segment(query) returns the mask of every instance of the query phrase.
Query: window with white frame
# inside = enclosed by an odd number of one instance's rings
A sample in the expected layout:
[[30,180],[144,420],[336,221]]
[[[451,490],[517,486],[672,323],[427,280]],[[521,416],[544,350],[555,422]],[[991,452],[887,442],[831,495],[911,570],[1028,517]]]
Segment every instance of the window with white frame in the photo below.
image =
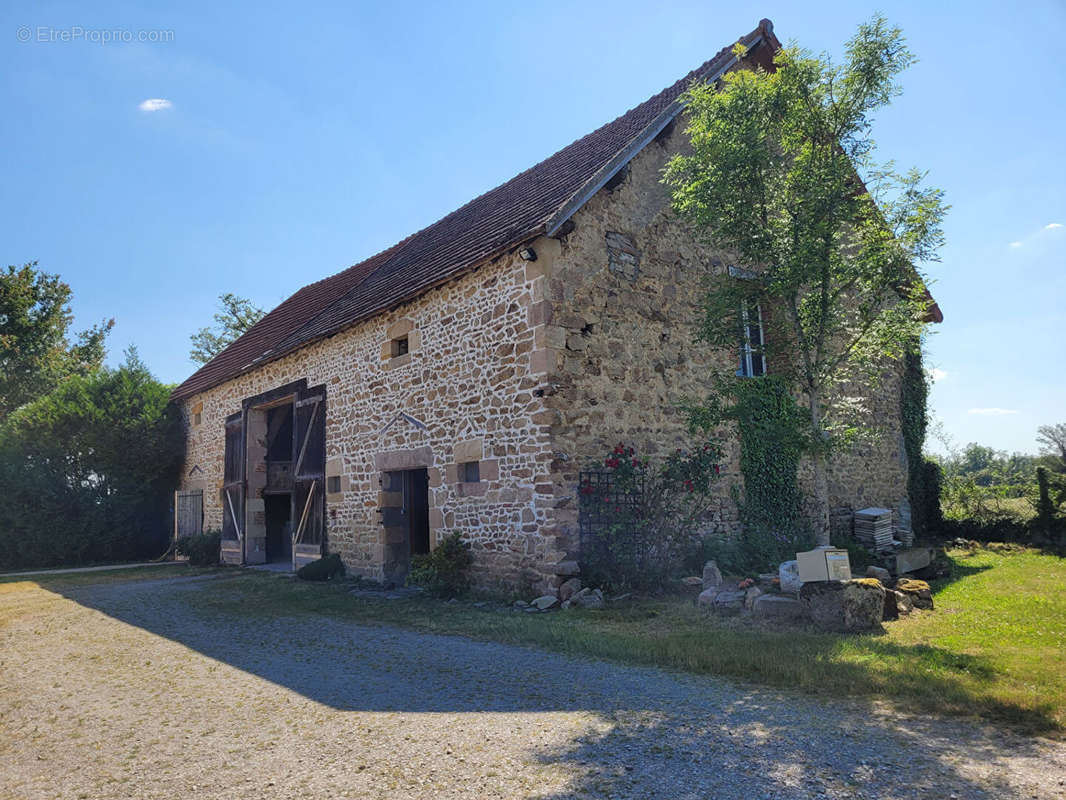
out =
[[758,377],[764,375],[766,370],[764,346],[765,342],[763,327],[761,306],[756,303],[744,303],[741,308],[740,320],[741,324],[741,337],[738,376],[747,377]]

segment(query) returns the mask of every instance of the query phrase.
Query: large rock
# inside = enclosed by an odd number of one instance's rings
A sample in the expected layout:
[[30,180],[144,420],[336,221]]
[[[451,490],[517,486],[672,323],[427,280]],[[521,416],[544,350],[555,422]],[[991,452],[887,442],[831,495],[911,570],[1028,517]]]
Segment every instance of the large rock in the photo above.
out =
[[567,560],[558,563],[551,567],[551,571],[554,575],[567,577],[577,575],[581,572],[577,561],[571,560]]
[[806,608],[813,623],[818,627],[824,630],[844,630],[843,594],[844,586],[841,582],[812,582],[803,584],[799,594],[800,600]]
[[705,591],[712,589],[716,590],[721,586],[723,579],[715,560],[710,560],[705,563],[702,576],[702,586]]
[[746,610],[751,610],[754,604],[759,596],[763,595],[763,590],[757,586],[752,586],[745,590],[744,606]]
[[861,578],[845,582],[844,587],[842,604],[844,616],[844,627],[848,630],[868,630],[878,628],[883,619],[886,591],[877,578]]
[[888,589],[885,593],[883,616],[883,620],[893,620],[898,619],[901,615],[908,614],[913,610],[913,605],[908,596],[896,590]]
[[603,608],[605,604],[601,589],[589,590],[588,588],[584,588],[573,595],[570,599],[571,606],[589,609],[599,609]]
[[580,579],[575,577],[567,580],[560,585],[559,590],[559,599],[564,602],[567,601],[582,588]]
[[779,576],[780,588],[782,592],[787,593],[798,594],[804,584],[800,579],[799,572],[798,561],[792,560],[784,562],[779,565]]
[[719,591],[715,598],[713,607],[715,612],[722,615],[731,616],[740,614],[744,608],[745,596],[747,592],[738,590],[736,591]]
[[800,592],[800,599],[806,607],[815,625],[823,630],[840,631],[853,631],[868,630],[879,626],[884,614],[884,588],[877,579],[862,578],[845,582],[830,581],[805,583]]
[[712,609],[716,598],[720,590],[717,587],[704,590],[697,598],[697,605],[703,608]]
[[895,589],[900,592],[908,596],[915,607],[929,610],[933,610],[933,601],[929,584],[921,580],[904,578],[899,580],[896,585]]
[[774,594],[763,594],[755,599],[752,608],[753,616],[760,618],[793,621],[803,621],[809,619],[809,613],[806,606],[799,600],[789,596]]
[[887,585],[891,580],[891,573],[886,569],[873,565],[867,566],[866,577],[877,579],[883,584]]
[[531,601],[530,605],[542,611],[547,610],[554,606],[558,603],[558,598],[552,594],[545,594]]

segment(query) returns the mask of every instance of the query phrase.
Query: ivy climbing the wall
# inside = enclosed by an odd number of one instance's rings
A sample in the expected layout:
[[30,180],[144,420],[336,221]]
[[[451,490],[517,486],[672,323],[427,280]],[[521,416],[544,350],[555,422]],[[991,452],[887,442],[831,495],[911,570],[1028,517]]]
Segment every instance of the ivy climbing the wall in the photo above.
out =
[[905,355],[900,404],[901,426],[908,467],[907,489],[912,512],[912,526],[916,535],[924,538],[941,526],[942,519],[940,500],[940,474],[938,465],[924,458],[923,449],[928,423],[927,405],[928,385],[919,344],[915,344]]
[[775,569],[780,562],[795,558],[795,552],[810,549],[814,543],[813,531],[803,510],[797,475],[800,458],[811,450],[809,418],[796,402],[784,380],[776,375],[756,378],[732,379],[721,383],[704,405],[688,408],[690,421],[695,428],[709,430],[724,422],[734,422],[738,427],[740,446],[740,466],[744,480],[743,492],[734,487],[734,496],[740,513],[741,531],[737,538],[710,537],[705,544],[705,555],[717,559],[727,571],[742,575]]

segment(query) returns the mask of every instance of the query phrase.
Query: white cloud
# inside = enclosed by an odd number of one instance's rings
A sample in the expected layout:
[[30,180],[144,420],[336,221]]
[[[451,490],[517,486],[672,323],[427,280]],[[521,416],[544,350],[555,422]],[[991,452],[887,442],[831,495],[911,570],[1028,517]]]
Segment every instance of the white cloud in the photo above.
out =
[[151,98],[143,101],[138,106],[140,110],[148,112],[154,112],[168,109],[172,107],[171,101],[161,98]]
[[948,375],[946,371],[937,367],[927,370],[928,377],[935,382],[945,379]]
[[993,407],[988,407],[984,408],[973,408],[969,409],[968,413],[978,415],[993,415],[993,416],[1017,414],[1018,410]]
[[1013,241],[1009,243],[1009,247],[1016,249],[1024,247],[1028,245],[1038,243],[1044,235],[1056,232],[1064,228],[1063,223],[1052,222],[1045,225],[1028,235],[1019,240]]

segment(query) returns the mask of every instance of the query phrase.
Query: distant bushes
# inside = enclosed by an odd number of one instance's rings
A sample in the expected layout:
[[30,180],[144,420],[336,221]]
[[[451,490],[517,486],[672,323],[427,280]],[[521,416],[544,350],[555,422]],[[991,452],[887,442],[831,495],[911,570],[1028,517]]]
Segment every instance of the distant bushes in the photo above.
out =
[[202,534],[191,536],[183,536],[176,541],[176,551],[178,555],[188,557],[189,564],[195,566],[211,566],[219,563],[221,533],[217,531],[208,531]]
[[172,530],[172,492],[179,476],[183,453],[180,414],[169,403],[170,388],[155,380],[132,351],[122,367],[67,378],[58,388],[10,414],[0,426],[0,570],[141,559],[159,556],[168,546]]

